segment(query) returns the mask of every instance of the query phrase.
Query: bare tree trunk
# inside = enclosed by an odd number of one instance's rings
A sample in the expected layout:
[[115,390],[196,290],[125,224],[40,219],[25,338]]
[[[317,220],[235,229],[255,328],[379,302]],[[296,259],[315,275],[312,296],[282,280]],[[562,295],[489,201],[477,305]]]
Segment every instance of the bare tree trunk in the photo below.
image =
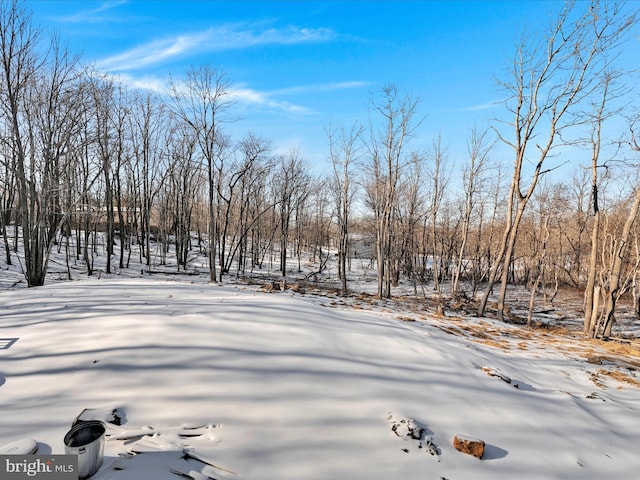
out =
[[592,228],[591,241],[590,261],[588,271],[587,283],[585,287],[584,312],[584,325],[583,332],[585,336],[593,337],[595,332],[595,325],[594,321],[596,310],[595,298],[596,294],[596,275],[598,252],[599,247],[598,243],[600,227],[600,212],[597,205],[597,185],[594,185],[594,215]]
[[13,214],[16,198],[15,173],[15,166],[13,161],[15,157],[11,149],[4,147],[2,156],[4,157],[2,177],[3,188],[0,194],[0,229],[2,233],[3,241],[5,249],[5,259],[8,266],[12,266],[11,243],[9,239],[8,230],[12,220],[17,223],[17,220]]

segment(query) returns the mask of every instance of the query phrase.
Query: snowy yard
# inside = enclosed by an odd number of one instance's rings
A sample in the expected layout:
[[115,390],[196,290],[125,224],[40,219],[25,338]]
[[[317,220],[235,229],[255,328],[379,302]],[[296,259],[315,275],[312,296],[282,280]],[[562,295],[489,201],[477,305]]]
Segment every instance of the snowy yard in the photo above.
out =
[[[216,469],[190,460],[213,478],[293,480],[420,479],[635,479],[640,468],[640,388],[610,375],[633,381],[636,358],[614,366],[600,344],[570,336],[551,336],[542,331],[532,332],[486,319],[449,317],[441,319],[360,304],[345,305],[336,297],[284,292],[265,293],[253,286],[216,286],[160,277],[135,279],[106,278],[0,292],[0,445],[24,438],[37,438],[41,453],[64,453],[63,437],[77,415],[85,408],[119,409],[123,430],[151,426],[161,433],[155,437],[156,451],[118,458],[130,450],[144,451],[138,439],[106,440],[105,463],[94,479],[161,480],[179,478],[170,468],[180,460],[183,445],[189,445],[216,465]],[[457,452],[451,443],[457,433],[487,442],[482,460]],[[405,419],[425,428],[417,439],[398,436],[391,427]],[[165,433],[180,425],[208,425],[203,434],[191,437]]]

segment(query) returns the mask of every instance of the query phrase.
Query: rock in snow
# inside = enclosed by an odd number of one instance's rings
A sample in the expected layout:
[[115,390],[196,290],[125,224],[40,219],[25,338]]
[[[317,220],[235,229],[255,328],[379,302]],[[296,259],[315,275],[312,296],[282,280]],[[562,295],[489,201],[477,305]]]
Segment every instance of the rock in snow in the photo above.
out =
[[480,440],[475,438],[467,437],[460,435],[455,435],[453,442],[453,446],[459,451],[463,453],[471,455],[477,458],[481,459],[484,454],[485,441]]
[[[399,420],[395,420],[392,414],[389,413],[388,419],[391,424],[391,430],[397,436],[404,440],[414,441],[417,446],[418,450],[423,450],[433,456],[439,461],[440,452],[431,435],[432,433],[427,426],[411,418],[403,418]],[[410,449],[402,448],[405,453],[409,453]]]

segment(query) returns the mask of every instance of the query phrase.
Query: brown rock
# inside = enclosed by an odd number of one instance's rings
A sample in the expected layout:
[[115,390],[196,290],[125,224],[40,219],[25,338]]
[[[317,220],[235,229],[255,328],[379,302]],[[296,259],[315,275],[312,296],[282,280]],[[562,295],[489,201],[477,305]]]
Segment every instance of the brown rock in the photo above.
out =
[[463,453],[471,455],[477,458],[481,459],[484,453],[485,442],[481,440],[469,437],[465,437],[461,435],[455,435],[453,442],[453,446],[459,451]]

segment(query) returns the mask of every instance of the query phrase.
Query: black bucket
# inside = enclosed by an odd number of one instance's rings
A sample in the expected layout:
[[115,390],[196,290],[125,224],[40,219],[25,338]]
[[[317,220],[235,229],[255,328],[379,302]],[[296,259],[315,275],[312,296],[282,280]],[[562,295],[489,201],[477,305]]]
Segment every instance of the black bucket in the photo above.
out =
[[97,421],[81,421],[73,426],[64,437],[65,453],[78,455],[78,478],[81,480],[87,479],[96,473],[102,464],[103,460],[106,427],[103,422]]

